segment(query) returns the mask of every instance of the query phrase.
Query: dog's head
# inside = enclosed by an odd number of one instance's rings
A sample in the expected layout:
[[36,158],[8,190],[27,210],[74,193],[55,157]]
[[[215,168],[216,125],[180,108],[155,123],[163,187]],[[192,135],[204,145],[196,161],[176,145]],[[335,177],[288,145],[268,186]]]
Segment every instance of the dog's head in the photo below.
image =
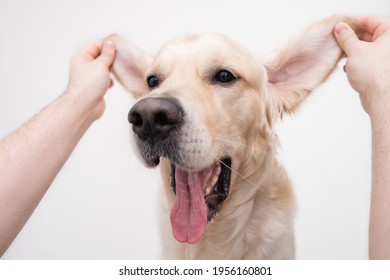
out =
[[132,93],[138,101],[130,110],[128,117],[131,124],[136,145],[143,162],[149,167],[157,167],[162,157],[171,167],[171,183],[177,198],[170,213],[173,233],[177,241],[195,243],[202,237],[208,221],[212,220],[221,207],[222,203],[229,194],[231,181],[239,180],[238,167],[248,163],[250,158],[256,155],[253,161],[262,162],[274,143],[273,127],[277,118],[286,113],[294,111],[310,92],[322,83],[334,69],[342,54],[332,35],[333,26],[339,21],[340,17],[331,17],[302,31],[273,53],[262,63],[246,49],[224,36],[213,34],[180,38],[169,43],[154,57],[131,45],[118,35],[113,35],[107,38],[116,44],[117,54],[112,70],[116,78],[126,90]]

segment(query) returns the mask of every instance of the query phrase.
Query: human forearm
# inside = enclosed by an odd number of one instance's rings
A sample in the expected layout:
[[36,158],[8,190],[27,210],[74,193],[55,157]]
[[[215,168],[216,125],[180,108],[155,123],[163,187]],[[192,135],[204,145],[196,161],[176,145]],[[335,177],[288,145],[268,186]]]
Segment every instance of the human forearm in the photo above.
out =
[[380,116],[371,116],[372,130],[372,180],[371,203],[370,216],[369,247],[369,255],[370,259],[390,259],[390,182],[390,145],[390,116],[388,113]]
[[47,190],[57,174],[84,133],[94,120],[98,117],[92,108],[78,101],[75,95],[66,93],[43,110],[22,127],[0,142],[0,256],[3,254],[30,216]]
[[390,19],[376,16],[361,16],[354,18],[358,33],[345,23],[338,23],[334,29],[335,38],[347,57],[344,69],[350,84],[359,94],[362,106],[370,117],[372,130],[372,182],[369,235],[369,257],[375,259],[390,259],[390,143],[390,68],[388,62],[390,58]]
[[115,49],[112,42],[98,42],[85,49],[73,57],[71,63],[68,87],[65,93],[19,129],[0,142],[0,256],[2,255],[22,228],[40,201],[61,168],[88,127],[103,114],[105,105],[103,97],[108,89],[112,84],[109,73],[109,69],[115,57]]

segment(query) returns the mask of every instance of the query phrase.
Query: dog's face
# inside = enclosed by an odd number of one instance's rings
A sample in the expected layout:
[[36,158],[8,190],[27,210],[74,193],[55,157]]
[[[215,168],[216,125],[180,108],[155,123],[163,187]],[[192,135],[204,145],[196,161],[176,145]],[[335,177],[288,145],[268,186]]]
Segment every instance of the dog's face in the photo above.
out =
[[132,126],[134,140],[142,160],[149,167],[156,167],[162,158],[169,161],[171,182],[176,199],[171,212],[171,221],[173,233],[176,239],[181,242],[195,243],[202,237],[208,222],[215,217],[229,193],[234,191],[234,181],[245,178],[245,174],[238,174],[239,167],[245,164],[252,158],[261,162],[274,142],[273,124],[280,114],[293,111],[310,91],[320,84],[331,72],[342,55],[332,36],[332,27],[339,19],[334,17],[309,28],[272,54],[263,66],[248,50],[225,37],[213,34],[180,38],[168,44],[153,58],[133,46],[117,35],[107,38],[115,42],[117,50],[117,56],[113,66],[113,71],[116,77],[126,89],[134,94],[138,101],[129,111],[129,121]]
[[206,35],[181,38],[165,46],[155,58],[146,71],[146,90],[138,97],[140,101],[129,111],[129,120],[133,127],[138,148],[147,166],[153,167],[157,165],[161,156],[167,158],[173,163],[188,171],[198,171],[213,166],[221,160],[227,158],[238,158],[237,153],[242,153],[242,145],[246,144],[246,137],[249,130],[257,126],[262,120],[266,120],[262,107],[264,97],[265,79],[264,70],[252,55],[246,50],[224,37],[217,35]]
[[[153,60],[145,72],[146,89],[138,96],[139,100],[129,112],[129,121],[132,125],[136,144],[142,159],[148,167],[153,167],[159,164],[162,156],[170,161],[173,187],[177,195],[177,201],[171,216],[174,234],[179,241],[197,242],[206,227],[205,218],[210,222],[217,213],[223,200],[229,195],[232,163],[237,166],[250,152],[250,146],[248,142],[248,134],[257,132],[261,122],[267,121],[264,110],[265,76],[264,69],[246,49],[219,35],[210,34],[208,35],[187,37],[178,39],[166,45]],[[185,201],[204,200],[198,205],[192,206]],[[196,221],[189,229],[187,224]]]

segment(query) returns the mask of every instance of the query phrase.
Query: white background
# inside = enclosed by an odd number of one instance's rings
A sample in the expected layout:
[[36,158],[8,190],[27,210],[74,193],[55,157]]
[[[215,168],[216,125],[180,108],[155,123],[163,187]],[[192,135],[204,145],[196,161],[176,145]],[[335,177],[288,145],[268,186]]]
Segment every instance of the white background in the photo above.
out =
[[[372,13],[390,17],[390,4],[388,0],[325,1],[295,0],[252,1],[248,0],[234,1],[160,1],[156,0],[130,1],[109,0],[69,1],[30,1],[0,0],[0,139],[14,130],[62,93],[67,83],[69,58],[82,48],[115,31],[150,53],[155,53],[166,42],[178,36],[195,33],[218,32],[230,36],[260,56],[265,55],[307,24],[335,13],[354,15]],[[145,169],[137,160],[128,141],[129,126],[127,122],[127,114],[133,101],[117,83],[106,95],[106,113],[87,132],[66,164],[31,218],[2,259],[154,259],[160,257],[160,241],[158,237],[158,201],[159,171]],[[277,127],[281,145],[278,155],[290,174],[296,193],[298,208],[296,225],[297,259],[367,259],[368,222],[370,191],[370,132],[369,119],[361,108],[358,96],[348,85],[341,63],[335,74],[310,97],[295,115],[284,119]]]

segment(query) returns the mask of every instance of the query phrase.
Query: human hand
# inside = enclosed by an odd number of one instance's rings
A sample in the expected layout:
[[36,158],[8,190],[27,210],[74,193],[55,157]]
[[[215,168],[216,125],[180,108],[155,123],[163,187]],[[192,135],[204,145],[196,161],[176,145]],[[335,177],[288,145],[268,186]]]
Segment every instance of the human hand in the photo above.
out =
[[75,97],[78,104],[83,104],[91,108],[97,120],[103,113],[105,106],[103,97],[107,90],[112,86],[113,82],[111,78],[109,69],[115,58],[115,49],[114,45],[110,40],[105,42],[99,42],[92,45],[75,55],[72,59],[70,65],[70,70],[68,86],[65,94],[71,95]]
[[339,23],[335,25],[334,32],[336,40],[345,53],[347,58],[345,67],[344,69],[350,84],[359,94],[363,108],[369,114],[371,118],[385,114],[389,114],[390,102],[390,19],[376,16],[361,16],[355,18],[358,30],[357,35],[350,26],[344,23]]

